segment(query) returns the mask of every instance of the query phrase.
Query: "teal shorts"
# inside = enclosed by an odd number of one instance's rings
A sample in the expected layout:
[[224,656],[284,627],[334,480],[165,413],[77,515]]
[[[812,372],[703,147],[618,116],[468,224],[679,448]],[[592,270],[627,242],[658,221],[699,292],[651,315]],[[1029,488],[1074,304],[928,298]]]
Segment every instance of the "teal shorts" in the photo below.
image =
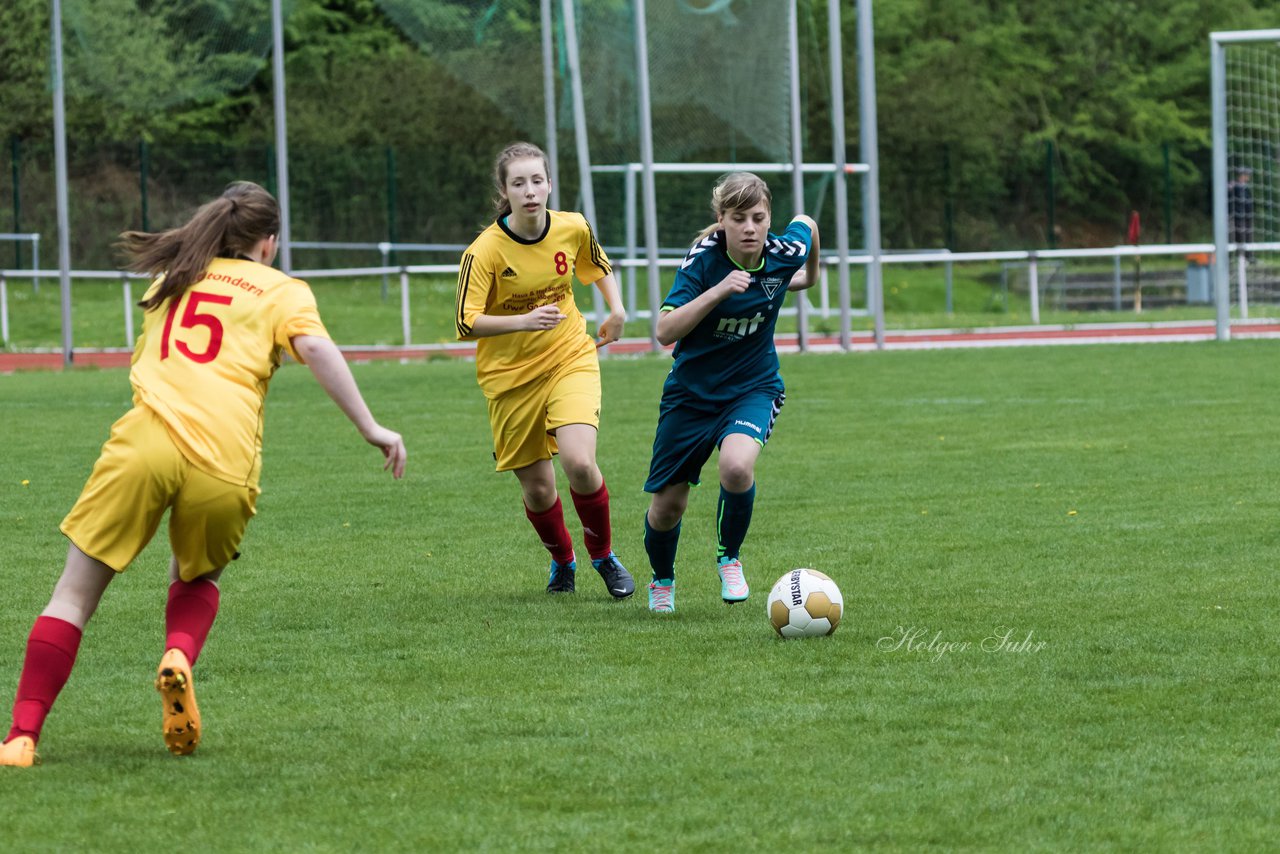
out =
[[775,422],[785,401],[785,393],[766,392],[748,394],[717,409],[711,410],[671,401],[664,395],[660,411],[648,478],[644,487],[645,492],[655,493],[670,485],[679,483],[698,484],[702,467],[727,435],[738,433],[748,435],[764,446],[771,436]]

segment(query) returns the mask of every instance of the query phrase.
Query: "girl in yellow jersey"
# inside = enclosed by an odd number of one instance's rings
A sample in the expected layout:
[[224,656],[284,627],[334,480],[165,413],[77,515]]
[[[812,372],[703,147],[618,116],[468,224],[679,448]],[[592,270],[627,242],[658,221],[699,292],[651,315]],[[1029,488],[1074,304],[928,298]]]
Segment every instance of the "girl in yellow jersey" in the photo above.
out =
[[[497,471],[514,471],[522,489],[525,512],[552,557],[547,592],[574,592],[576,559],[556,487],[552,456],[558,453],[584,533],[584,539],[591,561],[610,594],[619,600],[634,593],[634,581],[612,550],[608,492],[596,459],[601,392],[597,349],[620,338],[626,316],[609,261],[582,214],[547,209],[550,186],[546,154],[530,143],[515,143],[502,151],[495,164],[497,218],[463,253],[458,280],[455,319],[458,339],[477,339],[477,379],[488,401]],[[571,293],[574,275],[583,283],[597,285],[611,311],[594,342]]]
[[60,527],[71,542],[64,571],[29,637],[14,706],[12,726],[0,751],[0,765],[28,766],[37,761],[35,749],[46,715],[70,674],[84,628],[111,580],[125,569],[154,536],[165,510],[170,510],[171,582],[167,606],[165,651],[155,679],[163,701],[162,733],[169,751],[181,755],[194,751],[202,733],[190,674],[215,618],[219,603],[218,576],[236,553],[259,493],[263,405],[268,384],[285,351],[306,365],[367,442],[379,448],[395,478],[402,476],[407,455],[400,435],[381,426],[371,415],[339,350],[327,335],[308,285],[268,266],[276,255],[280,215],[275,198],[254,183],[236,182],[179,228],[159,233],[125,232],[121,244],[132,270],[158,275],[140,303],[147,310],[130,371],[135,406],[114,424],[82,494]]

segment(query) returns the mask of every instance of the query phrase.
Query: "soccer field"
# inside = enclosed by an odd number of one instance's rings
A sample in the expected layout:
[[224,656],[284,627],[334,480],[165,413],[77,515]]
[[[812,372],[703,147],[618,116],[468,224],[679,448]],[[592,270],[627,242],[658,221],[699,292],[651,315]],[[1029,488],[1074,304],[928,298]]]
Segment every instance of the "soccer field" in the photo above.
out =
[[[152,678],[162,642],[167,546],[162,534],[107,594],[42,738],[43,767],[0,770],[4,851],[689,850],[1035,849],[1256,850],[1276,844],[1280,739],[1277,685],[1280,374],[1272,341],[784,356],[789,399],[758,469],[757,513],[742,557],[754,592],[746,605],[721,604],[714,568],[715,471],[692,497],[680,549],[676,614],[650,615],[643,594],[615,603],[588,570],[573,598],[543,594],[547,557],[524,518],[514,477],[493,473],[484,403],[467,362],[355,366],[366,397],[381,421],[405,433],[410,473],[395,483],[303,368],[283,368],[269,393],[263,492],[240,559],[223,577],[223,608],[195,673],[206,736],[195,756],[178,760],[164,751]],[[0,375],[0,524],[0,703],[7,716],[28,631],[59,573],[66,546],[56,526],[76,497],[111,423],[130,403],[125,371]],[[600,460],[613,496],[615,548],[640,582],[649,579],[641,542],[645,476],[666,358],[606,361]],[[779,641],[763,613],[770,583],[796,565],[830,573],[845,594],[845,619],[830,639]]]

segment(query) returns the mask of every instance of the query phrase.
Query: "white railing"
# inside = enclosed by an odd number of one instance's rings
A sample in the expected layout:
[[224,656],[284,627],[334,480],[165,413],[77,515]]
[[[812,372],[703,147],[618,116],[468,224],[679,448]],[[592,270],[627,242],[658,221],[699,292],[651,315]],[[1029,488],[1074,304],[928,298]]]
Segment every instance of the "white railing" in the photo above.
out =
[[[70,276],[73,279],[106,280],[120,281],[122,287],[123,319],[124,340],[129,348],[133,347],[136,339],[134,328],[133,315],[132,281],[140,279],[149,281],[151,276],[120,271],[71,271]],[[60,270],[25,270],[0,269],[0,344],[7,346],[11,340],[10,335],[9,303],[7,282],[9,278],[32,278],[34,287],[38,292],[38,280],[47,278],[56,280],[60,278]]]
[[[1002,262],[1024,262],[1028,269],[1028,290],[1032,325],[1040,323],[1040,302],[1039,263],[1048,260],[1081,259],[1116,259],[1157,256],[1202,255],[1213,252],[1213,243],[1137,246],[1127,245],[1088,249],[1024,250],[961,253],[944,250],[914,251],[882,254],[878,260],[885,265],[913,264],[950,266],[957,263]],[[400,284],[401,346],[412,346],[411,325],[410,277],[417,275],[457,276],[458,264],[441,264],[356,267],[352,268],[296,270],[292,274],[304,280],[398,275]],[[71,271],[70,278],[119,282],[122,290],[124,340],[131,348],[134,343],[132,280],[150,277],[118,271]],[[10,342],[7,282],[11,278],[58,279],[60,271],[0,269],[0,341]],[[1248,267],[1244,250],[1280,252],[1280,242],[1230,245],[1237,256],[1238,303],[1241,319],[1248,318]],[[628,314],[635,320],[650,319],[653,306],[642,308],[635,305],[634,293],[628,303]],[[867,309],[840,304],[836,309],[842,318],[868,315]],[[643,258],[618,258],[614,266],[625,268],[644,266],[649,262]],[[869,255],[849,255],[846,262],[855,265],[868,265],[874,259]],[[679,266],[681,257],[659,259],[660,267],[669,268]],[[839,263],[835,253],[825,253],[821,260],[825,268]],[[797,315],[797,308],[783,310],[785,316]],[[353,248],[365,248],[367,244],[348,244]],[[826,287],[825,274],[820,288]],[[806,327],[805,318],[801,317],[801,325]]]
[[[39,267],[39,247],[41,237],[39,233],[0,233],[0,241],[21,243],[26,242],[31,243],[31,269],[36,271]],[[32,283],[33,287],[38,293],[39,285],[39,278],[33,278]],[[8,340],[6,335],[3,340]]]
[[[376,252],[380,255],[383,269],[381,298],[385,301],[389,295],[389,275],[400,269],[400,265],[392,265],[390,259],[392,252],[452,253],[458,257],[468,248],[468,244],[376,242],[305,241],[291,241],[291,249],[302,249],[316,251],[361,251]],[[634,267],[643,263],[630,263],[619,266],[626,266],[628,274],[627,280],[628,305],[634,304],[635,294]],[[687,247],[659,248],[659,254],[682,258],[687,251]],[[629,252],[626,247],[614,246],[604,246],[605,251],[613,258]]]

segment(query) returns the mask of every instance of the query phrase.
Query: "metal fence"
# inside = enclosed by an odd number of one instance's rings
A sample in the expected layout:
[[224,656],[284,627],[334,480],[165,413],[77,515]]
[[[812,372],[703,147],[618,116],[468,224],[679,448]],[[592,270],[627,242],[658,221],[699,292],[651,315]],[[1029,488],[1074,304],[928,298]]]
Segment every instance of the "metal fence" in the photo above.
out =
[[[1197,243],[1088,249],[955,253],[944,250],[882,254],[878,262],[887,266],[908,265],[942,267],[947,284],[945,309],[950,311],[952,271],[956,265],[1000,262],[1023,270],[1032,325],[1041,324],[1042,304],[1063,289],[1045,272],[1067,260],[1112,262],[1114,272],[1098,308],[1142,310],[1141,281],[1126,284],[1119,273],[1122,260],[1149,257],[1190,257],[1182,283],[1172,282],[1173,289],[1186,304],[1210,306],[1214,298],[1208,266],[1213,244]],[[383,299],[389,298],[391,277],[399,283],[400,347],[448,349],[448,345],[416,345],[410,333],[414,276],[456,276],[457,263],[296,270],[294,275],[305,280],[383,276]],[[811,318],[840,318],[842,330],[848,330],[850,318],[869,316],[866,306],[853,305],[846,289],[831,295],[827,275],[822,282],[783,311],[784,316],[796,317],[799,346],[804,350],[812,331]],[[1280,275],[1275,283],[1248,264],[1248,252],[1280,252],[1280,243],[1232,245],[1235,272],[1235,292],[1231,295],[1239,319],[1248,319],[1251,296],[1264,295],[1268,302],[1280,301]],[[148,277],[116,271],[72,271],[72,279],[118,283],[121,289],[122,345],[130,348],[135,343],[133,281]],[[0,340],[11,341],[8,288],[12,281],[31,281],[34,288],[41,279],[59,279],[57,270],[0,269]],[[647,321],[658,306],[634,288],[623,289],[630,319]],[[459,247],[440,244],[382,244],[360,244],[358,248],[379,252],[384,258],[394,250],[453,251]],[[646,257],[618,256],[614,265],[626,273],[651,263]],[[875,260],[868,254],[852,254],[843,259],[843,264],[865,268]],[[823,253],[822,263],[828,270],[842,263],[836,252]],[[679,266],[681,255],[659,259],[659,266],[667,270]],[[841,331],[839,345],[846,350],[853,346],[849,333]],[[649,348],[655,352],[662,348],[652,339]],[[307,248],[323,250],[328,244],[313,244]],[[1157,287],[1170,288],[1167,276]],[[367,346],[361,342],[348,342],[349,347]]]

